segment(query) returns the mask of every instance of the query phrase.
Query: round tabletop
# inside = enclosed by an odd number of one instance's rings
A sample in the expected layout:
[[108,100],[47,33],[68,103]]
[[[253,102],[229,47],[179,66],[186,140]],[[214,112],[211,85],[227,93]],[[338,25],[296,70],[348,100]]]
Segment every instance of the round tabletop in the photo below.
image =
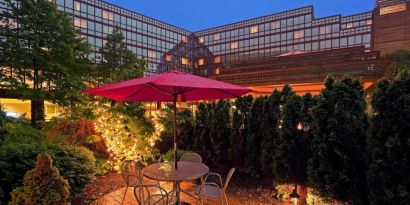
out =
[[179,181],[192,180],[197,179],[203,176],[209,172],[209,168],[205,165],[201,163],[192,162],[188,162],[182,161],[178,162],[178,168],[179,169],[175,170],[174,162],[173,161],[169,162],[164,162],[152,164],[146,167],[142,170],[143,175],[151,179],[162,181],[174,181],[172,182]]

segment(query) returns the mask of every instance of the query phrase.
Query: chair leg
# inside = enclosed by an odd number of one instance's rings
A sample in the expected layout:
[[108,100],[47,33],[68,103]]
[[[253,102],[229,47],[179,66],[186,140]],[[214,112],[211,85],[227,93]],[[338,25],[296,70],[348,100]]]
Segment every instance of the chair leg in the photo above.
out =
[[127,184],[126,189],[122,200],[121,205],[123,205],[126,195],[128,187],[128,186]]
[[226,205],[229,205],[226,193],[224,193],[224,197],[225,199]]
[[221,205],[224,205],[224,200],[222,194],[220,194]]

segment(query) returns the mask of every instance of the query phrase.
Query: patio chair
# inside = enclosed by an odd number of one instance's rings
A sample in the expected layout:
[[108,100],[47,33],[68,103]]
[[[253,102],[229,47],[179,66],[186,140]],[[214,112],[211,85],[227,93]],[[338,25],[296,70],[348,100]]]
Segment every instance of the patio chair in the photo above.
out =
[[[198,163],[202,163],[202,158],[199,154],[191,152],[187,153],[186,153],[181,156],[180,161],[193,162]],[[188,192],[190,191],[183,190],[181,189],[182,192],[192,197],[197,198],[194,193]],[[203,179],[203,177],[201,177],[200,181],[196,180],[193,180],[189,181],[197,184],[199,183],[197,182],[202,183]]]
[[126,184],[126,188],[121,204],[123,204],[129,186],[130,187],[135,187],[140,184],[142,184],[143,177],[142,176],[141,169],[142,171],[142,165],[139,163],[133,160],[125,160],[121,165],[121,173]]
[[185,153],[185,155],[184,153],[180,159],[180,161],[184,161],[193,162],[202,163],[202,159],[200,155],[196,153]]
[[175,204],[174,200],[173,202],[173,197],[168,194],[168,192],[157,184],[139,184],[141,185],[137,185],[134,189],[134,195],[137,201],[137,205],[166,205]]
[[[234,173],[235,169],[236,168],[232,168],[229,172],[226,179],[224,185],[222,182],[222,176],[216,173],[209,173],[205,178],[205,182],[199,186],[195,188],[195,192],[198,196],[198,201],[203,205],[203,198],[220,198],[221,202],[222,205],[227,204],[225,205],[229,205],[228,202],[226,194],[226,190],[229,184],[231,178]],[[209,181],[211,177],[216,178],[216,182],[217,183]]]

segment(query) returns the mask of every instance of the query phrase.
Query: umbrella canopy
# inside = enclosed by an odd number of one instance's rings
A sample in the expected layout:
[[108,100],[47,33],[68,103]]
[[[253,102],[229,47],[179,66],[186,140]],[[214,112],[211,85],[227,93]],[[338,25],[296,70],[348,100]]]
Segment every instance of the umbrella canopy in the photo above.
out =
[[123,102],[146,101],[150,101],[173,102],[177,94],[179,100],[184,101],[213,100],[218,99],[237,98],[251,91],[250,89],[206,78],[173,70],[162,74],[139,78],[121,82],[109,84],[84,91],[86,93],[105,97],[117,101]]
[[172,70],[170,72],[157,75],[139,78],[121,82],[104,85],[84,91],[86,93],[104,97],[117,101],[124,102],[147,101],[152,101],[173,102],[173,125],[174,143],[175,167],[177,170],[177,153],[176,114],[176,101],[188,101],[209,100],[233,98],[239,97],[251,91],[250,89],[198,76]]

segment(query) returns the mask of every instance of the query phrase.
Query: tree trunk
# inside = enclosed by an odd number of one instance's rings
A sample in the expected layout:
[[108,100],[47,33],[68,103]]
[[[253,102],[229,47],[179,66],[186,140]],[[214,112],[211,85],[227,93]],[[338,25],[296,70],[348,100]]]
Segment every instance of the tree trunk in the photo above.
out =
[[31,124],[34,128],[35,127],[39,126],[39,123],[44,122],[45,118],[44,107],[44,101],[42,100],[31,100]]

